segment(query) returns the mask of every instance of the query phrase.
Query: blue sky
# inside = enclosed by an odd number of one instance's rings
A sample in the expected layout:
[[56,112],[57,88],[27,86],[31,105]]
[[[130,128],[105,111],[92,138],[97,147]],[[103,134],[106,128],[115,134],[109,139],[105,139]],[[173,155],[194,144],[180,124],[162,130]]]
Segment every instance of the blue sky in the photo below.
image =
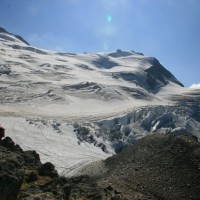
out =
[[128,50],[133,50],[137,52],[141,52],[147,55],[156,57],[169,70],[186,86],[200,83],[200,0],[1,0],[0,7],[0,26],[13,33],[20,35],[32,45],[41,48],[58,51],[82,53],[83,52],[91,52],[114,51],[117,49]]

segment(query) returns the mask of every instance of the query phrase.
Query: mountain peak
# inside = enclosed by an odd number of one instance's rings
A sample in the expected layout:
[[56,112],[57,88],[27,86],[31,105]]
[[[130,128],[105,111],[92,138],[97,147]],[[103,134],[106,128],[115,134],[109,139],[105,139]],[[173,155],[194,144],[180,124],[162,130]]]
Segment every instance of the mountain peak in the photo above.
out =
[[184,87],[182,83],[177,80],[170,71],[169,71],[161,65],[159,61],[155,58],[154,58],[149,62],[153,65],[144,71],[148,72],[147,73],[147,80],[146,80],[151,89],[152,90],[157,89],[155,88],[161,87],[165,85],[170,81],[181,86],[182,87]]
[[118,49],[116,51],[108,54],[108,56],[110,56],[115,58],[122,57],[126,57],[134,55],[139,55],[143,56],[145,54],[141,53],[138,53],[134,51],[131,51]]
[[0,90],[0,108],[1,112],[0,121],[9,136],[13,138],[24,149],[34,149],[40,152],[41,160],[54,163],[59,174],[67,176],[76,175],[79,169],[93,161],[104,159],[112,154],[117,153],[146,135],[151,135],[152,133],[177,135],[190,134],[200,138],[200,96],[199,92],[182,87],[175,77],[161,65],[157,59],[131,51],[102,52],[98,53],[81,54],[59,53],[42,50],[25,44],[14,35],[1,28],[0,37],[1,54],[0,65],[0,75],[1,79]]

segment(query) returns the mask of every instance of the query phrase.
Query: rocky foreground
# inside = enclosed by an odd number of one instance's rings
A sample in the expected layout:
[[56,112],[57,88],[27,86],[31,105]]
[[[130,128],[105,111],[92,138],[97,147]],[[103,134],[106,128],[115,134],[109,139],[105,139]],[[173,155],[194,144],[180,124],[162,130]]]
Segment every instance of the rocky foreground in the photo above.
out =
[[[157,134],[144,137],[135,144],[118,154],[105,160],[101,167],[104,168],[98,176],[84,176],[69,178],[60,177],[54,167],[51,163],[41,163],[39,156],[35,151],[24,151],[8,137],[0,142],[0,200],[73,200],[77,199],[84,200],[130,200],[134,199],[141,200],[170,200],[177,200],[175,199],[187,200],[191,199],[196,200],[200,199],[200,144],[195,137],[185,136],[176,137],[174,136]],[[88,167],[92,174],[92,167]]]

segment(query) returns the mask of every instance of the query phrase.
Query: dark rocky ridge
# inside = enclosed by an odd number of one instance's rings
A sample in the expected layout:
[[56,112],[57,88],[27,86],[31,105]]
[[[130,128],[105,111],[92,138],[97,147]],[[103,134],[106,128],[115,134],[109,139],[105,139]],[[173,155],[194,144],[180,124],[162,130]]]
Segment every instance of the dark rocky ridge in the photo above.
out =
[[87,176],[74,177],[70,179],[59,177],[53,165],[50,163],[41,164],[38,154],[34,151],[24,151],[8,137],[0,142],[0,200],[31,200],[35,199],[40,200],[73,200],[77,199],[88,200],[151,200],[172,200],[176,199],[187,200],[196,200],[200,199],[200,145],[196,138],[189,136],[183,136],[177,137],[168,135],[154,134],[143,138],[134,145],[129,147],[121,153],[109,158],[104,162],[107,170],[104,174],[91,178]]
[[28,45],[30,44],[20,36],[18,35],[12,34],[6,31],[4,28],[0,27],[0,32],[5,33],[7,33],[13,35],[18,39],[24,43]]
[[[35,151],[23,151],[19,145],[15,145],[11,138],[7,137],[0,142],[0,153],[1,151],[0,158],[0,199],[3,200],[27,199],[32,199],[35,190],[34,187],[36,188],[40,186],[40,182],[43,183],[48,182],[59,176],[58,175],[54,166],[50,163],[41,164],[39,156]],[[33,194],[26,192],[31,188]],[[39,189],[38,190],[39,193]]]
[[85,176],[76,177],[69,179],[62,177],[58,176],[57,172],[55,169],[54,165],[48,162],[43,164],[40,161],[39,155],[34,151],[24,151],[18,146],[20,145],[15,145],[11,138],[7,137],[4,140],[0,141],[0,200],[74,200],[78,199],[91,200],[105,199],[104,197],[106,193],[102,189],[98,188],[96,183],[94,180],[90,180],[89,177]]
[[183,87],[184,87],[182,83],[177,80],[166,68],[164,68],[156,58],[153,58],[151,62],[152,66],[144,71],[148,72],[147,73],[147,77],[146,81],[149,88],[147,89],[153,90],[151,91],[157,92],[158,89],[159,91],[159,87],[161,87],[165,85],[167,85],[169,80]]

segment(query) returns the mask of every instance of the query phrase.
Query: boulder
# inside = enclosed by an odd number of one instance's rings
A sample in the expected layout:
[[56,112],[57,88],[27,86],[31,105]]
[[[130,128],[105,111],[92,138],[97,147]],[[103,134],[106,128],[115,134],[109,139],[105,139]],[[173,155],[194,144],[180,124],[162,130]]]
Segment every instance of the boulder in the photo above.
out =
[[56,170],[55,171],[55,166],[51,163],[49,162],[45,162],[47,163],[42,164],[38,171],[40,176],[49,176],[53,178],[54,177],[58,176],[58,174]]

